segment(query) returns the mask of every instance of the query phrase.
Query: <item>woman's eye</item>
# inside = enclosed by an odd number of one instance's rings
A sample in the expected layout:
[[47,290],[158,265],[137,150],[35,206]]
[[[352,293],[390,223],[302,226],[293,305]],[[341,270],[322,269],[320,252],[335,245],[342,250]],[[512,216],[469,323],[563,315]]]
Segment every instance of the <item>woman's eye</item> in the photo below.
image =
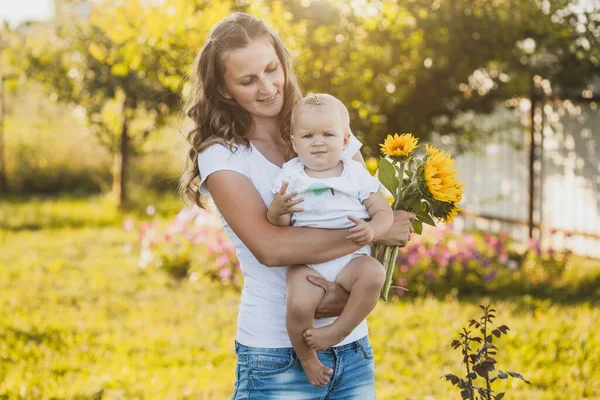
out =
[[252,82],[252,80],[248,80],[250,81],[246,81],[241,83],[243,86],[247,86],[251,84]]
[[268,70],[267,68],[267,72],[272,72],[276,70],[278,66],[276,63],[274,66],[269,68]]

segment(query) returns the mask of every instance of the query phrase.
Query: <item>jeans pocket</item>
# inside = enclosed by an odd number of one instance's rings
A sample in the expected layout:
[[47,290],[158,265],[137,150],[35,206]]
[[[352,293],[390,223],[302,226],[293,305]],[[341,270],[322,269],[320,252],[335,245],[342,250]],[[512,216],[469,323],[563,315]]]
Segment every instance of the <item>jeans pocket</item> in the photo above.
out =
[[368,360],[372,360],[374,357],[373,353],[373,349],[369,343],[368,342],[364,343],[359,342],[360,346],[361,353],[364,359]]
[[250,354],[248,359],[249,365],[249,375],[268,376],[282,373],[294,367],[297,358],[292,354],[274,354]]

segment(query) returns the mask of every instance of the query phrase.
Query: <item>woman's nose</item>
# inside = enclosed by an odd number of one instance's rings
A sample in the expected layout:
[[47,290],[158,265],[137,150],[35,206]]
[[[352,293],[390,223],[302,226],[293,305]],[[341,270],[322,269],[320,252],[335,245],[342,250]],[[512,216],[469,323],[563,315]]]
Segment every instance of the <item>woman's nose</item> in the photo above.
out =
[[274,86],[272,82],[267,78],[266,77],[262,77],[259,82],[260,82],[259,90],[268,95],[269,95],[273,94],[274,90]]

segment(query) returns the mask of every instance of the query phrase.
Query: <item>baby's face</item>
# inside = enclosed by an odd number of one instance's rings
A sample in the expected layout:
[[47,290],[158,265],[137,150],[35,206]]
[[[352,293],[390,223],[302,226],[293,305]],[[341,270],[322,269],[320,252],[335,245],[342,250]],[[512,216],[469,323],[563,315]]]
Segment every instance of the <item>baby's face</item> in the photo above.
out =
[[316,107],[303,107],[296,112],[294,120],[292,140],[293,147],[305,166],[314,171],[323,171],[331,169],[337,166],[340,160],[342,151],[346,149],[348,145],[350,134],[342,125],[342,120],[339,109],[334,105],[323,105]]

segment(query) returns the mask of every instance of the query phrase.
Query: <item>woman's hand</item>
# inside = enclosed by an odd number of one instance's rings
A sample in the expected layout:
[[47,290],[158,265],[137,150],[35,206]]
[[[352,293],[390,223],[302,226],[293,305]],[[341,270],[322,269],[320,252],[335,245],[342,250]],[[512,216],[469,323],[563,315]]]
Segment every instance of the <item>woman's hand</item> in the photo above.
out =
[[394,211],[394,221],[391,228],[383,235],[375,240],[374,243],[379,244],[393,246],[405,247],[411,236],[414,230],[412,223],[416,216],[414,213],[401,210]]
[[314,285],[321,287],[325,292],[325,293],[315,312],[315,318],[317,319],[329,317],[336,317],[341,314],[346,304],[349,297],[349,293],[336,283],[328,281],[320,277],[309,275],[307,277],[308,281]]

